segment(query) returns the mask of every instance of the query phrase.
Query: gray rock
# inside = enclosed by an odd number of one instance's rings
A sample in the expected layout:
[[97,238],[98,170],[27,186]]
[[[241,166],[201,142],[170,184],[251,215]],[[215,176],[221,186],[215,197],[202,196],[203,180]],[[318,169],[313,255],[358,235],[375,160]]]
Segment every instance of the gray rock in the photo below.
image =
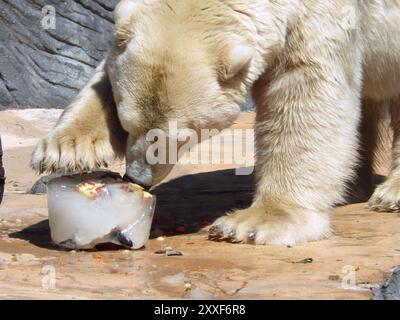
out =
[[48,183],[53,179],[63,176],[63,174],[59,172],[57,172],[50,175],[42,177],[35,183],[29,191],[28,193],[31,194],[46,194],[47,192],[47,183]]
[[397,267],[393,272],[389,280],[382,285],[378,288],[374,288],[372,289],[373,295],[373,300],[400,300],[400,267]]
[[[17,108],[36,107],[65,107],[70,101],[86,83],[94,69],[106,55],[112,38],[113,26],[113,10],[118,0],[0,0],[0,110],[9,107]],[[42,11],[47,4],[55,9],[55,29],[42,28],[48,21],[49,11]]]
[[[107,54],[111,44],[113,29],[113,11],[119,0],[0,0],[0,110],[8,108],[63,108],[74,98],[90,77],[94,69]],[[44,10],[45,6],[52,6],[55,10],[55,29],[43,28],[49,25],[49,11]],[[242,107],[243,111],[255,110],[250,98]]]

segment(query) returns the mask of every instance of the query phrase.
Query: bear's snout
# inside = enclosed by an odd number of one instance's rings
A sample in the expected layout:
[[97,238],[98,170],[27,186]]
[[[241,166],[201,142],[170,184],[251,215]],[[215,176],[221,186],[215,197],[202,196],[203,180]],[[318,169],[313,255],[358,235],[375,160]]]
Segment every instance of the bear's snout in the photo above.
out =
[[126,170],[125,179],[135,183],[146,187],[150,187],[153,183],[152,167],[148,163],[146,159],[146,142],[144,136],[138,139],[134,139],[131,135],[128,139],[128,142],[126,152]]
[[150,187],[162,181],[169,173],[171,171],[174,164],[171,164],[163,162],[158,162],[153,158],[151,156],[151,151],[149,160],[147,157],[148,156],[147,151],[151,144],[150,142],[146,141],[145,135],[137,139],[136,139],[131,135],[128,139],[126,151],[126,168],[125,179],[145,187]]
[[153,184],[153,180],[151,167],[142,160],[138,159],[127,162],[126,167],[126,173],[123,180],[127,180],[136,184],[138,184],[144,187],[151,187]]

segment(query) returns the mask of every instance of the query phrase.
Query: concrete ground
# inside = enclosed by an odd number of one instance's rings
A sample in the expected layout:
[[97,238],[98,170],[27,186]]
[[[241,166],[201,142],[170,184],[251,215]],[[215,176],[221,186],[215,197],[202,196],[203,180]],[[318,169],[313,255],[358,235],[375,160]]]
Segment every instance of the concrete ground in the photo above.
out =
[[[51,243],[47,218],[47,204],[45,195],[29,195],[25,193],[38,178],[28,167],[30,154],[37,139],[50,129],[59,115],[58,110],[35,110],[13,111],[0,111],[0,125],[3,144],[6,175],[6,191],[0,209],[0,299],[26,298],[31,299],[143,299],[166,298],[227,299],[371,299],[371,287],[381,284],[389,275],[392,268],[400,264],[400,215],[392,213],[373,213],[366,210],[364,204],[355,204],[337,208],[332,215],[334,234],[333,238],[292,247],[277,247],[234,244],[207,241],[206,227],[218,217],[231,209],[249,205],[254,188],[253,176],[235,176],[234,165],[190,165],[178,164],[168,178],[152,191],[159,197],[153,228],[152,238],[143,250],[131,251],[105,245],[93,251],[63,251]],[[244,113],[237,121],[233,128],[251,128],[254,121],[254,113]],[[182,252],[183,256],[166,256],[155,252],[168,246]],[[123,163],[115,163],[111,169],[123,173]]]

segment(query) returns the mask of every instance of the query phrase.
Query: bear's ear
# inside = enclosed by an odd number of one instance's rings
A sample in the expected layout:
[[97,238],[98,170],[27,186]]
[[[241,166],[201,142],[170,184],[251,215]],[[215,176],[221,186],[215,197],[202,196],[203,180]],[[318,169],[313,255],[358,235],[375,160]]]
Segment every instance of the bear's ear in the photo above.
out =
[[116,38],[117,38],[119,46],[123,46],[131,39],[132,35],[132,28],[131,24],[133,20],[134,14],[137,10],[140,0],[121,0],[117,5],[115,9]]
[[229,50],[227,57],[226,56],[222,63],[223,64],[222,69],[220,73],[221,80],[225,80],[225,81],[229,80],[233,78],[240,73],[244,69],[248,68],[253,58],[254,53],[253,49],[249,46],[245,45],[239,45]]
[[115,8],[115,21],[117,28],[122,27],[124,27],[131,22],[132,17],[135,12],[136,12],[140,2],[142,2],[139,0],[123,0],[119,2]]

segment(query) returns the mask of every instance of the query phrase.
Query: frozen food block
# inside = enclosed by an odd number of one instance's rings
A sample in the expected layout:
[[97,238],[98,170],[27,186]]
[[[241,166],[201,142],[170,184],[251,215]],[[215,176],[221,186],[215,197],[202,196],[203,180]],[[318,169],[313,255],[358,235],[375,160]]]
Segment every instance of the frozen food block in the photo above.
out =
[[97,172],[92,174],[67,176],[54,179],[48,183],[48,200],[49,218],[52,240],[58,245],[72,249],[89,249],[101,243],[113,243],[133,249],[137,249],[143,247],[149,238],[151,225],[155,207],[155,197],[139,186],[122,180],[119,175],[105,172]]

